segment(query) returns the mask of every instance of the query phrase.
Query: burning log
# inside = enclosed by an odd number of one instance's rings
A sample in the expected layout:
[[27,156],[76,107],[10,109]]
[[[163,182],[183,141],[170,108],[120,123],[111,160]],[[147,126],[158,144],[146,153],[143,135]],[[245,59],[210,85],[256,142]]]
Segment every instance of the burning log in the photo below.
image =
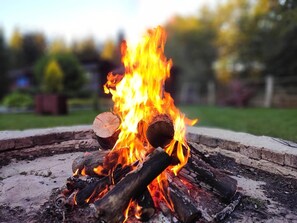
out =
[[154,148],[161,147],[163,148],[171,142],[174,136],[174,126],[172,120],[168,117],[170,116],[166,115],[162,114],[163,115],[158,115],[154,117],[152,121],[149,125],[146,134],[147,138],[149,142]]
[[105,157],[109,152],[110,151],[106,151],[98,150],[99,151],[88,152],[86,153],[82,156],[77,157],[73,162],[72,165],[72,169],[73,173],[76,173],[81,174],[82,170],[84,169],[85,174],[89,176],[97,176],[99,175],[94,172],[94,168],[98,167],[98,166],[103,164]]
[[102,221],[110,223],[122,222],[125,218],[124,213],[128,207],[130,202],[140,196],[144,192],[146,188],[151,182],[154,179],[168,167],[171,163],[171,158],[166,152],[159,148],[158,148],[148,156],[147,160],[136,170],[128,174],[111,190],[102,198],[94,202],[94,203],[98,216]]
[[195,207],[194,202],[190,197],[181,190],[172,182],[170,182],[168,187],[169,193],[170,198],[173,204],[174,211],[176,214],[179,220],[184,223],[190,223],[194,222],[200,218],[201,216],[201,212]]
[[198,184],[202,182],[208,185],[213,188],[224,201],[229,201],[233,197],[237,190],[237,181],[229,176],[213,167],[201,159],[197,155],[194,154],[190,157],[185,169],[183,169],[180,173],[181,176],[190,181],[198,183]]
[[98,141],[102,149],[106,149],[107,150],[113,148],[114,145],[117,140],[120,131],[119,128],[120,124],[120,120],[118,116],[117,116],[111,112],[104,112],[98,115],[97,115],[93,123],[93,129],[96,135],[97,135]]
[[148,221],[155,213],[155,209],[154,202],[152,198],[148,189],[145,189],[145,190],[140,196],[136,198],[135,203],[136,201],[136,212],[135,214],[136,218],[140,220],[141,221]]

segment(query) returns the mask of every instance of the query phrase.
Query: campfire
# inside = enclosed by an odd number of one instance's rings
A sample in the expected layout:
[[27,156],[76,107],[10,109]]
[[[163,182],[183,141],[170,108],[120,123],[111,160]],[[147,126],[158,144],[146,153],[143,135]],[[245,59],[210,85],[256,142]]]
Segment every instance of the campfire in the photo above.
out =
[[[147,221],[155,214],[156,210],[166,210],[172,213],[182,222],[194,222],[202,216],[201,210],[196,207],[190,192],[194,187],[193,182],[200,181],[210,185],[219,196],[221,200],[229,201],[233,198],[237,188],[236,181],[212,167],[204,161],[197,155],[190,157],[190,147],[185,139],[186,125],[194,125],[198,120],[189,120],[175,107],[173,99],[164,89],[165,80],[170,77],[170,70],[173,62],[164,56],[164,47],[166,39],[166,34],[163,28],[159,27],[149,30],[136,47],[131,47],[124,42],[121,47],[122,61],[125,68],[124,74],[108,73],[107,82],[104,86],[105,93],[111,94],[114,106],[112,111],[99,114],[94,120],[93,129],[101,146],[100,150],[87,153],[73,161],[72,169],[74,174],[67,181],[67,188],[63,192],[63,204],[72,207],[93,205],[98,222],[125,222],[131,219],[137,219],[141,221]],[[186,164],[192,169],[183,168]]]

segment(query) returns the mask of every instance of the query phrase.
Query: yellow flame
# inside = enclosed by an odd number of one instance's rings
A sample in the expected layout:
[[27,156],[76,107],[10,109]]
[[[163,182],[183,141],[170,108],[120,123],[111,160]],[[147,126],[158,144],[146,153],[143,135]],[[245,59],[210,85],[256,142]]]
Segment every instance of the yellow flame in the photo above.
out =
[[[165,149],[168,154],[174,156],[178,159],[179,163],[170,169],[176,174],[186,164],[191,151],[185,140],[186,129],[185,124],[194,125],[198,120],[188,120],[175,106],[171,95],[165,91],[164,86],[166,79],[170,77],[170,70],[172,66],[172,61],[167,59],[164,54],[164,48],[166,40],[166,34],[163,28],[159,26],[156,28],[148,31],[136,47],[128,47],[127,43],[123,42],[121,49],[122,53],[122,61],[125,68],[124,75],[109,73],[107,77],[107,82],[104,86],[104,91],[111,94],[114,105],[113,112],[119,116],[121,120],[119,137],[113,149],[114,152],[122,150],[127,152],[120,152],[121,156],[120,155],[117,162],[124,165],[131,164],[137,160],[143,161],[147,153],[151,149],[145,135],[146,130],[149,124],[155,116],[165,114],[169,116],[173,122],[174,128],[174,138]],[[166,173],[162,173],[149,187],[150,192],[156,189],[161,192],[164,196],[168,197],[167,179]],[[166,199],[169,207],[173,210],[173,204],[170,200]],[[95,172],[102,172],[98,168]]]
[[[120,132],[119,137],[113,149],[117,150],[122,148],[129,147],[129,151],[124,164],[130,164],[137,160],[143,160],[146,154],[148,148],[143,147],[146,142],[146,136],[138,136],[151,120],[155,116],[159,114],[168,114],[173,121],[175,131],[174,140],[177,141],[188,149],[185,140],[185,116],[175,107],[174,102],[169,93],[165,92],[164,87],[165,80],[170,77],[170,70],[172,66],[172,61],[167,59],[164,54],[164,49],[166,38],[166,34],[163,28],[159,26],[155,29],[149,30],[137,46],[133,48],[128,47],[124,41],[122,45],[122,59],[125,69],[124,77],[118,74],[109,73],[107,82],[104,86],[105,93],[111,93],[114,104],[113,111],[121,118]],[[188,153],[179,152],[178,157],[181,162],[177,170],[186,164]],[[173,148],[168,147],[166,151],[170,156],[173,151]]]

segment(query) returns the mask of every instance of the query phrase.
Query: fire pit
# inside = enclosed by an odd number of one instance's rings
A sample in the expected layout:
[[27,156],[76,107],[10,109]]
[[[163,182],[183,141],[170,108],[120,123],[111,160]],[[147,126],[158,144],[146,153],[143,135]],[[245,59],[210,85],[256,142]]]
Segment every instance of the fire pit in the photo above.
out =
[[[237,184],[236,180],[210,166],[198,153],[190,158],[190,149],[185,136],[185,124],[192,125],[198,120],[189,120],[176,108],[170,95],[164,89],[165,80],[169,77],[172,64],[171,60],[167,60],[164,54],[166,35],[161,26],[149,31],[147,34],[135,48],[129,48],[125,42],[122,43],[123,62],[125,69],[124,74],[118,74],[108,73],[107,82],[104,86],[105,92],[112,94],[112,99],[114,103],[113,112],[105,112],[98,115],[93,124],[93,128],[101,147],[105,152],[99,151],[87,154],[74,160],[72,167],[73,176],[67,179],[66,189],[62,191],[58,198],[60,209],[73,209],[77,206],[85,206],[92,207],[91,211],[95,221],[114,223],[139,220],[148,222],[154,215],[156,209],[164,209],[163,212],[171,212],[179,221],[187,223],[196,221],[202,217],[202,211],[206,206],[199,210],[195,197],[197,198],[202,194],[209,199],[211,197],[217,207],[222,212],[210,214],[217,220],[223,219],[227,213],[232,212],[242,196],[237,192]],[[203,182],[210,186],[218,196],[218,199],[206,191],[201,192],[201,188],[195,187],[195,183]],[[224,205],[233,200],[231,207],[224,209]],[[188,168],[181,171],[188,162]],[[192,196],[189,191],[196,192]],[[87,216],[88,221],[92,220]]]
[[[243,189],[248,181],[229,171],[239,171],[239,167],[234,161],[219,155],[213,155],[208,149],[193,141],[186,139],[186,124],[193,125],[197,120],[190,121],[176,108],[170,95],[164,91],[164,84],[169,75],[172,62],[163,55],[166,36],[162,28],[158,28],[150,30],[141,43],[134,49],[128,48],[125,42],[122,46],[123,60],[125,68],[125,74],[108,74],[108,82],[104,86],[106,93],[111,93],[114,104],[113,111],[99,114],[95,119],[93,125],[93,135],[85,146],[89,151],[72,159],[72,173],[65,177],[66,184],[53,190],[47,201],[43,202],[43,206],[37,210],[34,206],[25,209],[13,209],[8,205],[2,205],[3,221],[10,221],[7,215],[24,211],[32,214],[31,208],[35,210],[32,215],[28,217],[28,221],[49,222],[105,222],[109,223],[146,221],[155,222],[218,222],[228,218],[242,217],[233,213],[236,208],[246,202],[248,207],[251,203],[263,207],[262,202],[250,201],[245,198],[241,204]],[[18,149],[32,146],[33,143],[42,144],[47,139],[39,136],[39,140],[30,138],[20,142],[6,140],[1,151],[6,152],[5,157],[19,157]],[[51,171],[38,171],[34,170],[20,172],[19,183],[29,187],[28,182],[31,176],[52,178],[48,181],[37,181],[42,185],[54,184],[58,182]],[[9,184],[9,175],[6,169],[5,183],[3,187],[7,194],[3,194],[3,202],[12,199],[17,200],[14,188],[19,186]],[[35,153],[40,155],[39,149],[26,149],[31,155]],[[295,215],[289,210],[285,216],[294,220]],[[62,146],[63,141],[59,134],[54,134],[54,139],[58,138]],[[297,186],[296,181],[291,180],[292,190]],[[223,167],[230,163],[234,163],[229,170]],[[36,193],[34,199],[45,199]],[[257,183],[251,189],[257,189],[261,184]],[[218,145],[221,141],[217,140],[212,143]],[[261,151],[261,156],[269,154]],[[22,196],[26,201],[30,201],[26,196]],[[94,146],[97,151],[91,151]],[[268,198],[267,202],[273,203]],[[65,158],[69,163],[69,157]],[[20,219],[16,217],[13,221]]]
[[[67,210],[57,206],[62,190],[65,189],[66,179],[72,175],[72,163],[80,157],[84,157],[85,152],[77,152],[86,150],[92,153],[97,153],[98,143],[95,135],[90,126],[77,126],[73,127],[20,131],[0,132],[1,163],[0,176],[0,222],[63,222],[63,215],[68,222],[81,222],[93,215],[90,208],[77,206],[72,210]],[[249,146],[242,138],[246,138],[262,146],[262,137],[257,137],[246,134],[206,128],[191,128],[187,136],[192,154],[202,154],[203,159],[217,170],[237,180],[239,190],[243,195],[241,202],[235,209],[223,222],[292,222],[296,221],[297,194],[296,196],[297,184],[296,176],[297,172],[285,165],[280,165],[272,161],[252,159],[243,155],[238,151],[234,153],[234,146],[249,148],[254,153],[262,147]],[[212,222],[212,213],[217,213],[227,207],[230,202],[222,202],[215,192],[205,183],[189,182],[197,188],[200,196],[195,195],[195,191],[191,191],[191,199],[196,199],[197,207],[203,213],[198,222]],[[170,211],[162,206],[164,213],[158,209],[150,222],[170,222],[173,217]],[[275,141],[273,147],[284,147]],[[277,172],[278,174],[266,172],[261,169]],[[270,153],[277,157],[271,148]],[[211,136],[211,131],[217,136]],[[272,138],[267,138],[272,142]],[[223,136],[219,139],[218,135]],[[246,165],[238,164],[239,162]],[[4,144],[6,149],[4,152]]]

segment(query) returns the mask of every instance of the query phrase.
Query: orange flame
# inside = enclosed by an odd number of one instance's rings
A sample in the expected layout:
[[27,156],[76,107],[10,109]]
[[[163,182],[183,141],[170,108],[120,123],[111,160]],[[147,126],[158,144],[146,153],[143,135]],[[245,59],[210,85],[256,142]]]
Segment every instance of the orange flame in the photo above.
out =
[[[121,119],[120,132],[119,137],[113,149],[116,150],[129,147],[129,153],[125,160],[129,164],[137,160],[143,160],[146,154],[148,148],[143,147],[146,141],[145,136],[139,137],[139,134],[145,126],[144,121],[149,123],[153,117],[159,114],[168,114],[173,121],[175,131],[174,140],[179,142],[178,151],[178,157],[181,163],[174,169],[175,173],[187,162],[189,152],[181,152],[182,145],[189,150],[185,140],[185,116],[174,106],[174,102],[169,93],[164,91],[164,84],[166,79],[170,77],[170,70],[172,66],[172,61],[167,59],[164,54],[164,50],[166,34],[163,28],[159,26],[155,29],[149,30],[147,34],[135,48],[128,48],[126,42],[122,42],[122,61],[125,68],[125,72],[124,76],[117,74],[108,73],[108,80],[104,87],[105,93],[111,93],[114,104],[114,111]],[[174,141],[165,150],[170,156],[173,151]],[[187,123],[193,125],[197,120]]]
[[[131,164],[137,160],[143,161],[147,153],[151,149],[144,133],[145,133],[148,125],[153,118],[158,115],[166,114],[172,119],[174,126],[174,138],[170,144],[164,149],[170,155],[172,155],[179,159],[179,164],[170,169],[176,174],[187,163],[190,151],[185,139],[186,130],[185,125],[194,125],[198,120],[188,120],[175,106],[174,102],[169,93],[165,92],[164,86],[166,79],[170,77],[170,70],[172,66],[172,61],[167,59],[164,54],[164,48],[167,36],[163,28],[159,26],[155,29],[149,30],[136,47],[128,47],[127,43],[123,42],[121,47],[122,55],[122,61],[125,68],[124,75],[109,73],[107,77],[107,82],[104,86],[105,93],[111,93],[114,104],[113,112],[119,116],[121,120],[119,137],[112,151],[118,151],[127,147],[127,153],[121,153],[121,157],[118,158],[118,163],[125,165]],[[150,193],[156,186],[163,195],[167,197],[167,180],[166,173],[163,173],[152,183],[153,187],[150,187]],[[170,200],[168,206],[173,208]]]

